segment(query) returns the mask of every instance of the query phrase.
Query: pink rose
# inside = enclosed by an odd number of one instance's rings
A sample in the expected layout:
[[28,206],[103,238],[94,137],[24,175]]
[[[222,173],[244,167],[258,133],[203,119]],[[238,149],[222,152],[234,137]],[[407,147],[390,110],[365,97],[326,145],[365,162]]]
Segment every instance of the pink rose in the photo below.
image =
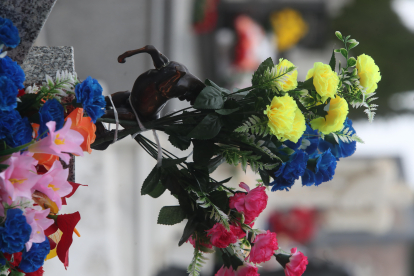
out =
[[274,251],[278,249],[278,243],[276,238],[276,234],[267,230],[267,232],[262,234],[257,235],[253,243],[253,245],[251,249],[250,254],[248,257],[250,261],[251,262],[256,263],[260,263],[265,262],[270,260],[274,253]]
[[207,230],[207,236],[211,238],[210,239],[211,244],[219,248],[226,248],[229,244],[234,243],[237,241],[237,237],[230,231],[228,231],[221,223],[217,223],[209,230]]
[[260,186],[250,191],[248,187],[245,183],[241,182],[239,186],[245,189],[249,192],[246,194],[240,192],[229,198],[229,204],[230,208],[235,209],[239,212],[243,213],[245,217],[245,223],[250,224],[253,220],[259,216],[262,211],[266,208],[268,197],[265,191],[265,186]]
[[306,266],[308,263],[307,257],[302,253],[299,251],[297,251],[297,248],[292,248],[291,251],[292,255],[290,256],[289,261],[286,265],[285,268],[285,275],[288,276],[301,276],[304,272],[306,270]]
[[[212,247],[212,244],[204,242],[202,239],[198,239],[200,240],[198,241],[200,246],[205,247],[209,249],[213,248]],[[195,247],[195,238],[194,240],[193,235],[191,235],[189,239],[186,241],[189,242],[193,245],[194,249]],[[199,250],[203,251],[202,249]]]

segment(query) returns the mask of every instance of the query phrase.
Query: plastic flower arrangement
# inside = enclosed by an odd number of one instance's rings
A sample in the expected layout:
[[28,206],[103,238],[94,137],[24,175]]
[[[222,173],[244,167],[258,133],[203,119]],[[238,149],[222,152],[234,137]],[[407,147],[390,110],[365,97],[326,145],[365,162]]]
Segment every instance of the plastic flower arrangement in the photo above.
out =
[[[97,82],[89,77],[86,83],[79,82],[76,75],[66,72],[57,72],[55,82],[48,75],[43,86],[24,87],[25,74],[19,65],[6,56],[7,52],[1,53],[3,45],[14,48],[21,42],[17,30],[9,20],[0,18],[0,87],[0,275],[43,275],[42,267],[45,260],[58,256],[64,265],[68,267],[68,251],[71,244],[73,233],[79,234],[75,228],[80,218],[79,211],[72,214],[60,214],[63,205],[66,205],[66,199],[73,195],[80,184],[68,182],[70,154],[82,156],[84,151],[91,152],[90,145],[94,141],[96,128],[91,118],[87,116],[81,107],[92,110],[95,120],[104,113],[104,98]],[[78,91],[77,96],[84,100],[79,105],[74,91]]]
[[[276,234],[268,230],[254,228],[256,219],[267,206],[268,198],[266,190],[288,190],[300,178],[303,186],[319,185],[332,179],[339,160],[353,154],[360,139],[347,116],[349,105],[356,107],[364,106],[371,121],[376,107],[372,102],[375,88],[380,78],[379,71],[372,59],[365,55],[355,58],[349,56],[349,51],[359,43],[336,32],[337,36],[346,46],[333,52],[329,65],[317,63],[303,82],[297,80],[297,69],[291,62],[281,59],[277,65],[269,58],[262,63],[252,77],[252,86],[231,92],[206,79],[204,88],[194,99],[192,106],[157,119],[140,121],[112,118],[102,115],[115,114],[112,99],[102,97],[102,88],[97,81],[89,77],[81,83],[73,73],[57,72],[55,80],[48,76],[43,87],[26,87],[23,94],[17,92],[25,78],[14,63],[0,61],[0,271],[17,275],[36,273],[41,276],[43,262],[57,256],[64,266],[68,267],[68,251],[81,214],[60,214],[61,208],[80,185],[68,181],[70,154],[80,156],[103,144],[131,135],[157,162],[142,185],[141,194],[157,198],[167,190],[178,199],[179,205],[162,207],[158,217],[158,224],[173,225],[186,219],[186,225],[178,245],[188,242],[194,247],[194,255],[187,272],[193,276],[198,275],[207,254],[219,249],[224,266],[215,275],[239,276],[258,275],[258,266],[274,258],[283,266],[286,276],[301,276],[306,268],[308,258],[294,248],[286,253],[279,247]],[[234,165],[240,164],[245,172],[248,166],[262,178],[252,190],[244,182],[239,185],[244,191],[232,189],[226,185],[232,177],[218,181],[209,176],[224,162]],[[179,158],[139,133],[149,129],[167,132],[171,144],[181,150],[193,147],[192,161],[187,157]],[[11,46],[16,41],[14,30],[6,20],[0,20],[0,42]],[[121,124],[126,129],[109,132],[112,136],[95,136],[96,124],[103,122]],[[335,53],[340,53],[346,60],[345,66],[337,69]],[[7,58],[2,52],[2,60]]]

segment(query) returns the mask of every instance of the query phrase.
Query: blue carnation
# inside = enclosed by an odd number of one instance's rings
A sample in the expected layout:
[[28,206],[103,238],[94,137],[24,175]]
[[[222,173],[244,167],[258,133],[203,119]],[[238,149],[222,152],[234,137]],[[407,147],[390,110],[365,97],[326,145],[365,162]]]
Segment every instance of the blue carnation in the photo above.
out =
[[316,153],[309,157],[308,167],[305,171],[302,177],[302,185],[310,186],[313,185],[319,186],[322,182],[326,182],[332,180],[333,176],[334,176],[337,163],[336,157],[332,154],[330,149],[321,154]]
[[7,217],[4,226],[0,228],[0,251],[5,252],[10,254],[22,251],[24,247],[25,243],[29,241],[32,230],[31,226],[27,222],[22,210],[18,209],[8,209],[7,212]]
[[308,156],[303,150],[299,150],[290,156],[289,160],[281,165],[278,170],[274,175],[274,181],[269,184],[273,186],[271,191],[281,190],[285,190],[283,189],[289,190],[294,183],[297,178],[298,180],[300,176],[302,176],[305,171],[308,158]]
[[46,125],[46,123],[50,122],[51,121],[55,121],[56,123],[56,130],[58,130],[62,128],[64,124],[64,109],[62,105],[58,100],[54,99],[50,99],[45,102],[45,104],[40,108],[39,112],[40,122],[39,133],[41,138],[45,137],[47,135],[48,129]]
[[101,117],[105,112],[106,103],[103,95],[102,94],[103,89],[96,79],[92,79],[89,75],[82,83],[78,84],[75,88],[75,92],[78,103],[82,103],[82,105],[88,115],[92,120],[95,124],[97,119]]
[[44,242],[40,243],[33,243],[31,248],[28,252],[25,250],[22,255],[22,259],[19,265],[19,268],[26,273],[34,272],[38,270],[41,266],[43,266],[45,258],[49,254],[50,250],[49,238],[46,238]]
[[290,148],[295,151],[299,149],[303,150],[309,155],[315,152],[318,146],[319,138],[318,132],[317,130],[313,130],[307,123],[306,125],[306,129],[304,133],[297,143],[294,143],[288,140],[287,140],[283,143]]
[[[325,140],[321,139],[318,146],[319,150],[322,152],[327,151],[325,150],[330,149],[333,155],[339,160],[339,158],[348,157],[352,155],[356,150],[356,141],[353,141],[349,143],[346,143],[339,139],[338,140],[339,143],[336,142],[333,137],[329,140],[329,136],[326,136]],[[354,128],[352,126],[352,122],[351,120],[347,118],[344,124],[344,130],[347,129],[351,132],[349,132],[348,135],[352,135],[356,133]]]
[[5,140],[6,144],[14,148],[30,142],[32,139],[32,134],[33,130],[31,125],[27,117],[22,118],[20,114],[15,110],[10,111],[0,111],[0,140]]
[[21,67],[17,64],[18,63],[14,61],[9,57],[7,56],[1,59],[0,60],[0,76],[5,76],[9,78],[15,84],[18,89],[23,89],[24,87],[23,83],[25,80],[25,76],[24,72]]
[[18,90],[14,83],[7,77],[5,76],[0,76],[0,111],[10,111],[16,108],[17,107],[17,103],[16,99],[18,92]]
[[11,20],[0,17],[0,44],[4,44],[5,46],[13,48],[17,47],[20,42],[20,39],[19,34],[17,29],[13,24]]

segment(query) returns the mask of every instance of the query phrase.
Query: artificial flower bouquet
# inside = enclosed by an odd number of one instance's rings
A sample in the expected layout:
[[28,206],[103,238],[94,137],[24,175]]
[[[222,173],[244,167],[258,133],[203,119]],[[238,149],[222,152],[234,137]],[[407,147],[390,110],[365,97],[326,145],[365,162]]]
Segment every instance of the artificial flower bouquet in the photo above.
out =
[[75,227],[81,218],[79,212],[68,214],[60,214],[61,207],[67,203],[66,199],[73,195],[80,185],[68,180],[71,155],[82,156],[84,151],[91,152],[90,144],[95,140],[95,121],[104,113],[105,101],[102,95],[102,88],[97,81],[89,77],[81,84],[76,75],[67,72],[57,72],[55,80],[47,76],[45,85],[24,87],[25,74],[19,65],[7,56],[7,52],[2,50],[4,46],[14,48],[21,42],[17,30],[10,20],[0,18],[0,226],[0,275],[34,275],[39,276],[43,274],[42,266],[45,260],[57,257],[68,267],[68,251],[75,233],[80,236]]
[[[43,261],[57,255],[64,265],[68,266],[68,251],[76,225],[80,218],[79,213],[63,215],[58,212],[80,184],[67,181],[70,154],[82,156],[83,152],[131,135],[157,162],[142,185],[141,194],[157,198],[167,190],[178,200],[178,205],[162,207],[158,217],[158,224],[171,225],[187,220],[179,245],[189,242],[194,248],[194,256],[188,268],[189,275],[198,275],[207,254],[219,250],[223,265],[216,275],[258,276],[258,266],[274,257],[283,267],[287,276],[302,276],[308,262],[306,257],[294,247],[287,253],[278,246],[276,233],[254,228],[255,220],[266,207],[268,199],[266,190],[288,190],[300,177],[304,186],[319,185],[333,178],[338,161],[353,154],[360,139],[347,116],[349,104],[355,107],[364,106],[370,120],[374,117],[376,105],[372,104],[374,92],[381,77],[378,68],[370,56],[362,55],[355,59],[348,52],[359,43],[337,32],[336,36],[344,43],[344,48],[334,50],[329,64],[317,63],[310,69],[304,82],[297,81],[297,68],[289,60],[281,59],[277,65],[269,58],[262,63],[252,77],[252,87],[230,91],[206,79],[204,89],[197,95],[192,106],[150,121],[120,120],[110,97],[105,102],[101,86],[91,77],[80,83],[75,74],[57,73],[55,81],[48,77],[45,85],[23,88],[24,74],[19,66],[2,52],[0,62],[0,158],[0,217],[0,259],[2,271],[14,275],[41,275]],[[209,176],[223,162],[240,166],[245,171],[248,166],[261,177],[254,189],[241,182],[239,191],[228,186],[229,178],[218,181]],[[169,135],[169,142],[181,151],[193,147],[192,157],[178,157],[162,147],[155,134],[155,143],[140,133],[145,130],[162,131]],[[7,19],[0,19],[0,42],[9,47],[18,45],[16,30]],[[95,136],[95,123],[116,123],[112,136]],[[336,62],[335,53],[340,53],[345,59],[344,66]],[[115,118],[101,117],[104,113],[115,114]],[[118,131],[119,123],[126,128]]]

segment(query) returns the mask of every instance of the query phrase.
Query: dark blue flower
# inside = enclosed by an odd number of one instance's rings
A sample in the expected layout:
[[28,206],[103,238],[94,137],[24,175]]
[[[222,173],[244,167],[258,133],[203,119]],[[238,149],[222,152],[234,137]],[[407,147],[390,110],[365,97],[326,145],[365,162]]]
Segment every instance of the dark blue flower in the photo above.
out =
[[274,181],[269,184],[273,186],[272,191],[288,189],[294,184],[295,180],[302,176],[305,171],[308,158],[308,156],[303,150],[298,150],[290,156],[289,160],[281,165],[277,171],[274,176]]
[[17,107],[17,103],[16,99],[18,92],[18,90],[14,83],[7,77],[5,76],[0,76],[0,110],[3,111],[10,111],[16,108]]
[[294,143],[288,140],[285,141],[284,144],[293,150],[301,149],[305,151],[306,153],[310,155],[310,154],[314,153],[317,148],[319,140],[318,130],[313,130],[307,123],[306,125],[306,129],[304,133],[297,143]]
[[19,34],[17,29],[13,24],[11,20],[0,17],[0,44],[4,44],[8,47],[14,48],[17,47],[20,42],[20,39]]
[[302,185],[310,186],[315,185],[317,186],[323,182],[331,181],[334,175],[337,163],[335,156],[332,154],[330,148],[328,150],[321,154],[314,154],[309,157],[308,166],[305,172],[302,177]]
[[22,259],[19,265],[19,268],[26,273],[34,272],[38,270],[41,266],[43,266],[45,258],[49,254],[50,250],[50,246],[48,238],[46,238],[44,242],[40,243],[33,243],[31,248],[28,252],[25,250],[22,255]]
[[32,139],[32,134],[33,130],[31,125],[27,117],[21,118],[21,115],[15,110],[10,111],[0,111],[0,140],[5,140],[6,144],[12,147],[17,147],[30,142]]
[[18,89],[23,89],[24,87],[23,83],[25,80],[25,76],[24,72],[20,66],[9,57],[7,56],[3,58],[0,58],[0,76],[5,76],[9,78],[15,84]]
[[55,121],[56,123],[56,130],[58,130],[62,128],[64,123],[64,109],[62,105],[58,100],[54,99],[50,99],[45,102],[45,104],[40,108],[39,113],[40,121],[39,134],[41,138],[47,136],[48,129],[46,125],[46,123],[50,122],[51,121]]
[[25,243],[29,241],[32,230],[31,225],[27,224],[25,216],[23,214],[22,210],[18,209],[8,209],[7,212],[7,216],[4,227],[0,227],[0,251],[11,254],[22,251],[24,247]]
[[[356,141],[353,141],[349,143],[346,143],[339,139],[338,140],[339,144],[336,142],[334,138],[329,136],[325,136],[325,140],[321,139],[320,139],[318,147],[321,152],[323,152],[327,150],[327,149],[331,149],[332,154],[339,160],[339,158],[348,157],[352,155],[356,150]],[[351,120],[347,118],[344,124],[344,130],[348,129],[348,135],[352,135],[356,133],[354,128],[352,126],[352,122]]]
[[96,79],[92,79],[89,75],[82,83],[78,84],[75,88],[75,92],[78,103],[82,103],[82,105],[88,115],[92,120],[95,124],[97,119],[101,117],[105,112],[106,103],[103,95],[102,94],[103,89]]
[[0,265],[4,265],[2,266],[6,265],[6,259],[2,257],[0,257]]

